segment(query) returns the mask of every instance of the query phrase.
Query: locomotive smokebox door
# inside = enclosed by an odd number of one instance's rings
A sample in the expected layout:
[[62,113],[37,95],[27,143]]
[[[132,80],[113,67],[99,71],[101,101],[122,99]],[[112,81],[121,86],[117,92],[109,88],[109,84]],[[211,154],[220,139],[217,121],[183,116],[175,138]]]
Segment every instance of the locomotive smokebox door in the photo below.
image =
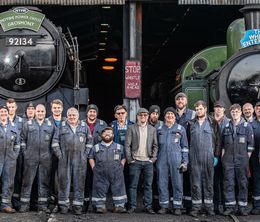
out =
[[17,7],[5,12],[0,13],[0,48],[1,52],[0,59],[0,92],[2,98],[7,98],[12,97],[19,101],[26,101],[36,99],[46,94],[57,84],[63,73],[66,63],[66,52],[63,41],[62,36],[58,28],[53,25],[43,14],[38,11],[23,7]]

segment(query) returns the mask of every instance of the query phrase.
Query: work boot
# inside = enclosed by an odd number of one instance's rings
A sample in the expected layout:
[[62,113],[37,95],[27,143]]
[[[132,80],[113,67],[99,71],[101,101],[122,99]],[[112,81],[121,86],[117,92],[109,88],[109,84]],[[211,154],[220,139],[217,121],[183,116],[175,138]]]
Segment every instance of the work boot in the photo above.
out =
[[161,214],[162,214],[162,215],[167,213],[168,212],[168,208],[162,208],[156,213]]
[[53,213],[58,213],[59,209],[58,205],[54,205],[56,206],[50,211]]
[[127,212],[129,213],[127,214],[131,214],[135,213],[135,208],[130,208]]
[[89,208],[90,202],[91,201],[84,201],[82,211],[83,213],[87,213]]
[[181,209],[173,209],[173,215],[179,216],[182,215]]
[[206,208],[206,214],[209,216],[214,216],[215,214],[215,213],[212,209],[208,208],[207,210]]
[[193,209],[193,210],[190,211],[190,216],[197,217],[198,217],[198,210]]
[[100,214],[104,214],[107,213],[107,209],[105,208],[97,208],[96,211],[96,213]]
[[12,205],[14,209],[18,212],[21,206],[21,203],[19,199],[20,198],[14,197],[12,199]]
[[67,214],[68,212],[68,207],[61,206],[60,209],[60,213],[63,214]]
[[234,214],[234,209],[232,208],[227,208],[223,213],[224,216],[228,216]]
[[73,211],[75,215],[81,215],[82,213],[82,206],[73,206]]
[[251,210],[251,214],[254,215],[260,215],[260,208],[254,208]]
[[7,213],[15,213],[16,212],[15,209],[12,208],[8,206],[6,208],[5,206],[2,210],[2,212]]
[[146,213],[151,214],[155,214],[155,213],[152,208],[146,208],[145,211]]
[[25,204],[22,204],[19,210],[20,213],[24,213],[29,211],[29,206]]
[[48,206],[42,205],[38,205],[38,212],[39,212],[41,211],[46,212],[48,208],[46,207]]
[[117,206],[113,208],[112,212],[115,213],[126,213],[127,212],[125,207],[119,206]]
[[244,207],[240,208],[239,207],[238,214],[241,216],[247,216],[248,214],[247,209]]

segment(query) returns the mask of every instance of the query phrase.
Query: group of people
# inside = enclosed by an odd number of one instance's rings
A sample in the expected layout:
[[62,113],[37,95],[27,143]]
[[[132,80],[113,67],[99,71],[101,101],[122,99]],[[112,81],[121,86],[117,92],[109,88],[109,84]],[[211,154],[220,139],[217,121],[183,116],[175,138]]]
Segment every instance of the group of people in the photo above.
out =
[[[72,107],[68,109],[66,117],[62,117],[63,107],[62,101],[58,99],[51,101],[51,107],[52,115],[46,119],[46,110],[44,105],[29,103],[26,109],[24,119],[16,115],[17,106],[14,99],[7,99],[6,104],[0,107],[0,141],[2,145],[0,149],[0,170],[2,181],[2,192],[1,207],[2,211],[8,213],[29,211],[31,201],[37,197],[37,207],[38,211],[68,213],[71,203],[73,213],[80,214],[87,211],[90,202],[97,213],[107,213],[106,203],[107,195],[110,188],[113,202],[113,213],[135,213],[137,208],[137,195],[143,190],[143,201],[145,213],[154,214],[165,214],[169,212],[171,207],[173,215],[181,215],[184,209],[192,216],[197,217],[199,213],[204,212],[211,216],[221,212],[226,216],[237,212],[244,216],[248,214],[248,173],[252,173],[253,189],[253,205],[252,214],[260,214],[260,168],[259,157],[260,135],[260,102],[256,103],[255,108],[249,103],[244,104],[243,108],[238,104],[234,104],[229,108],[231,119],[226,117],[224,104],[220,101],[214,103],[214,113],[208,114],[207,105],[201,99],[194,104],[194,111],[187,107],[187,95],[181,92],[176,95],[175,100],[176,108],[170,107],[166,108],[163,113],[163,121],[160,120],[160,106],[152,105],[149,109],[143,108],[139,109],[136,116],[136,124],[127,119],[127,106],[118,104],[114,109],[115,120],[109,125],[103,120],[98,119],[99,108],[94,104],[88,105],[86,112],[86,119],[80,121],[78,110]],[[74,192],[70,201],[70,191]]]

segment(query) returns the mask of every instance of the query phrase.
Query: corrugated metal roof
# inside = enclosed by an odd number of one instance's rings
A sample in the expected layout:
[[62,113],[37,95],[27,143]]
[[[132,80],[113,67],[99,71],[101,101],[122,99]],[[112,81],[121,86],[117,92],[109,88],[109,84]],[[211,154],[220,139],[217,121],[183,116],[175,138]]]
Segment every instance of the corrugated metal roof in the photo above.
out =
[[7,5],[121,5],[125,4],[125,0],[0,0],[0,6]]
[[199,5],[199,4],[201,5],[205,4],[203,5],[238,5],[255,4],[260,4],[260,0],[178,0],[178,4],[182,4],[190,5],[194,4]]

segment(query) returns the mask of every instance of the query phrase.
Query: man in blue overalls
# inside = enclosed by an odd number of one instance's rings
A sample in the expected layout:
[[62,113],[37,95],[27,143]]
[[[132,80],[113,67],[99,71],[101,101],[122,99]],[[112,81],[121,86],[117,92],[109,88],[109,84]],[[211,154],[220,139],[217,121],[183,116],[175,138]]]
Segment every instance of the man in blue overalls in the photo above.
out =
[[[225,207],[224,215],[229,215],[234,213],[236,205],[236,199],[238,202],[238,206],[239,214],[243,216],[248,214],[246,209],[248,202],[248,181],[249,159],[254,148],[254,136],[252,126],[241,117],[242,113],[240,104],[233,104],[230,108],[230,112],[232,119],[225,127],[222,134],[222,160],[224,180],[224,185]],[[238,192],[237,198],[235,192],[235,188],[237,182]]]
[[251,212],[251,214],[256,215],[260,215],[260,161],[259,157],[260,153],[259,151],[260,147],[260,102],[257,102],[255,106],[255,113],[256,117],[251,124],[253,129],[254,135],[255,149],[252,153],[250,160],[251,170],[252,168],[253,186],[253,197],[254,201],[253,204],[253,208]]
[[[218,163],[214,168],[214,196],[213,200],[214,204],[214,210],[216,214],[220,214],[220,209],[219,205],[222,204],[224,207],[224,203],[223,184],[223,172],[221,159],[219,159]],[[219,124],[221,133],[222,133],[224,128],[226,125],[230,120],[230,119],[226,117],[225,112],[225,104],[221,101],[219,100],[214,103],[214,110],[213,117],[218,123]]]
[[[189,121],[194,118],[195,118],[195,111],[190,109],[187,107],[188,99],[186,94],[182,92],[179,92],[175,97],[175,102],[177,114],[176,117],[176,122],[181,125],[187,130],[188,122]],[[183,201],[184,199],[183,203],[186,210],[187,214],[190,212],[191,208],[191,196],[190,177],[190,173],[189,166],[187,171],[183,173],[183,194],[184,192]]]
[[[114,142],[117,143],[122,144],[120,145],[125,146],[125,139],[127,130],[129,126],[133,124],[134,123],[127,119],[127,107],[124,105],[117,105],[114,109],[114,115],[116,119],[117,120],[112,121],[110,125],[113,129],[114,137]],[[127,193],[129,190],[128,188],[129,184],[129,165],[130,164],[126,163],[124,169],[124,176]]]
[[[98,114],[99,114],[99,110],[96,104],[90,104],[87,106],[86,113],[86,124],[89,126],[91,134],[93,138],[93,145],[97,144],[97,143],[101,142],[101,136],[100,138],[101,132],[105,127],[107,127],[107,123],[103,120],[97,118]],[[85,212],[87,212],[89,206],[92,189],[93,179],[93,175],[92,170],[88,162],[86,181],[85,188],[85,197],[84,201],[83,210]]]
[[1,146],[0,151],[0,171],[1,181],[2,187],[1,210],[6,213],[13,213],[16,211],[12,208],[11,199],[14,189],[14,180],[16,169],[16,161],[18,156],[20,152],[20,140],[19,133],[14,123],[8,120],[8,108],[5,106],[0,106],[0,142]]
[[164,214],[167,212],[169,205],[169,176],[170,174],[171,183],[173,190],[173,214],[177,215],[181,215],[181,211],[183,195],[183,178],[182,173],[187,170],[188,158],[188,143],[186,133],[186,131],[183,126],[180,125],[175,122],[176,118],[176,112],[174,108],[169,107],[164,110],[165,124],[159,127],[157,131],[158,143],[159,146],[158,151],[158,156],[156,164],[157,168],[157,178],[159,194],[159,202],[161,209],[157,212],[160,214]]
[[[12,200],[13,205],[16,210],[19,210],[20,206],[20,195],[22,183],[22,177],[23,161],[22,154],[20,153],[17,159],[16,170],[15,176],[14,191],[13,195]],[[15,99],[11,98],[10,98],[6,100],[6,107],[8,108],[9,114],[9,121],[13,122],[18,130],[19,136],[20,139],[20,134],[22,129],[23,123],[24,122],[22,117],[18,116],[16,113],[18,107],[16,102]]]
[[220,154],[220,147],[221,143],[220,138],[220,129],[218,124],[211,116],[207,115],[207,107],[205,101],[200,100],[195,103],[196,118],[190,121],[188,127],[187,132],[189,140],[189,144],[190,148],[189,153],[190,166],[191,184],[192,207],[191,216],[197,217],[199,210],[201,210],[203,202],[204,202],[206,213],[211,216],[214,215],[213,206],[213,190],[214,168],[218,161],[218,157]]
[[34,119],[28,121],[24,124],[23,129],[21,133],[21,148],[23,153],[24,159],[24,163],[23,180],[21,192],[21,205],[20,212],[25,212],[29,210],[30,197],[33,183],[34,179],[37,178],[38,190],[38,211],[47,211],[48,201],[50,190],[50,179],[52,162],[52,158],[51,146],[52,138],[54,134],[54,127],[49,120],[45,119],[46,111],[44,105],[38,104],[36,107],[35,112],[36,114]]
[[92,138],[88,125],[83,121],[79,121],[79,114],[78,110],[72,107],[68,109],[67,114],[67,121],[62,121],[61,126],[56,129],[52,144],[52,146],[54,153],[59,160],[58,165],[58,202],[61,214],[66,214],[68,211],[70,202],[69,198],[71,183],[73,184],[73,210],[75,214],[81,214],[84,198],[84,194],[85,182],[87,166],[87,157],[89,152],[92,147]]
[[90,165],[93,170],[93,184],[92,201],[96,208],[97,213],[107,213],[106,204],[106,197],[109,187],[110,187],[112,194],[113,203],[114,205],[113,212],[122,213],[126,212],[125,205],[127,199],[124,180],[123,169],[126,161],[124,151],[124,147],[121,145],[113,142],[113,129],[110,127],[106,127],[101,131],[101,135],[102,141],[94,146],[91,150],[89,154],[89,161]]

